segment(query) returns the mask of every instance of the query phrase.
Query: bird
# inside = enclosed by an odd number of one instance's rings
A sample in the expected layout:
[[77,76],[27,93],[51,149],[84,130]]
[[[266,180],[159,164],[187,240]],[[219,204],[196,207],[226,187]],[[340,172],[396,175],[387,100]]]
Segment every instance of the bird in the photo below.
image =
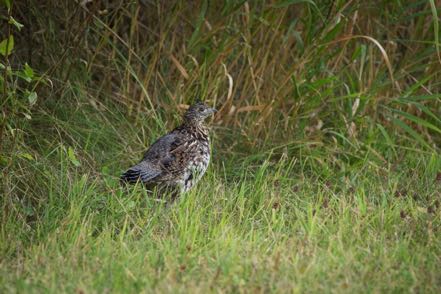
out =
[[171,195],[171,200],[176,199],[179,195],[188,191],[200,180],[207,170],[210,160],[210,145],[209,130],[204,120],[216,113],[216,109],[208,106],[202,102],[196,102],[184,113],[182,123],[177,127],[165,135],[156,140],[148,149],[139,163],[131,167],[121,175],[120,180],[122,184],[134,184],[140,182],[150,191],[156,187],[160,198],[163,194],[167,194]]

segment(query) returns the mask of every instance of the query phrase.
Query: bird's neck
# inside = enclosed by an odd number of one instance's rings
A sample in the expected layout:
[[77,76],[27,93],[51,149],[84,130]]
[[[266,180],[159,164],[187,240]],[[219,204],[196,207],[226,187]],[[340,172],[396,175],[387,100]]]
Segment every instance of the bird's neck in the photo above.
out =
[[184,121],[182,128],[184,128],[190,131],[190,133],[192,133],[196,135],[198,137],[208,137],[209,131],[208,132],[208,128],[206,125],[203,121]]
[[204,121],[195,120],[189,119],[184,119],[182,125],[188,128],[204,128],[205,126],[205,125]]

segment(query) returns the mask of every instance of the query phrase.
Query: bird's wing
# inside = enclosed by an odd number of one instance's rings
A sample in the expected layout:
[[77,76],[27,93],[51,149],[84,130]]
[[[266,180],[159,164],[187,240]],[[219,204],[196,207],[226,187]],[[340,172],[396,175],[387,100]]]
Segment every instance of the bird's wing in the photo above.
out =
[[182,143],[184,139],[181,133],[176,132],[172,132],[160,138],[151,145],[144,155],[143,160],[148,160],[154,162],[160,161],[170,153],[174,149]]
[[164,170],[162,167],[161,161],[166,161],[169,157],[170,150],[174,148],[174,146],[179,144],[180,140],[179,135],[171,133],[160,138],[152,144],[145,154],[141,162],[130,168],[121,176],[121,181],[131,183],[136,183],[138,180],[144,183],[153,182],[159,179]]
[[173,131],[154,142],[146,152],[141,162],[130,168],[121,176],[121,180],[126,182],[133,183],[140,181],[144,183],[168,180],[174,177],[178,174],[182,172],[183,168],[187,165],[192,156],[192,152],[196,149],[197,141],[194,139],[190,139],[183,134],[177,131]]
[[175,174],[186,166],[191,157],[192,152],[197,143],[195,139],[191,139],[179,132],[174,131],[158,139],[149,149],[143,158],[150,161],[160,168],[165,174]]
[[136,165],[128,169],[121,177],[121,181],[131,183],[135,183],[139,181],[143,182],[144,183],[150,182],[160,175],[161,173],[161,169],[157,168],[149,162],[144,160],[142,161]]

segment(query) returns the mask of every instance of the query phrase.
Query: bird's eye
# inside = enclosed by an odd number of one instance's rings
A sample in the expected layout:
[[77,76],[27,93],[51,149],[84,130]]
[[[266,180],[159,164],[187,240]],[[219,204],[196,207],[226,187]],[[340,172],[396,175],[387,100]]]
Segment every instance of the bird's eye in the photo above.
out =
[[198,106],[198,111],[203,111],[204,109],[201,105],[199,108]]

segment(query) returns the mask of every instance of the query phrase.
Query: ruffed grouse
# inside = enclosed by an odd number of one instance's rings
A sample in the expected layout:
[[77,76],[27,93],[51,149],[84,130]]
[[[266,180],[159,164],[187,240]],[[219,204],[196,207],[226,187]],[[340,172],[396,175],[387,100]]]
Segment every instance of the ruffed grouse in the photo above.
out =
[[132,183],[141,182],[149,189],[156,187],[161,191],[171,191],[173,199],[181,192],[185,192],[192,188],[201,178],[206,171],[210,160],[210,146],[208,129],[203,121],[217,110],[199,102],[190,107],[184,115],[182,124],[152,144],[138,164],[128,169],[121,177],[121,182],[126,183]]

